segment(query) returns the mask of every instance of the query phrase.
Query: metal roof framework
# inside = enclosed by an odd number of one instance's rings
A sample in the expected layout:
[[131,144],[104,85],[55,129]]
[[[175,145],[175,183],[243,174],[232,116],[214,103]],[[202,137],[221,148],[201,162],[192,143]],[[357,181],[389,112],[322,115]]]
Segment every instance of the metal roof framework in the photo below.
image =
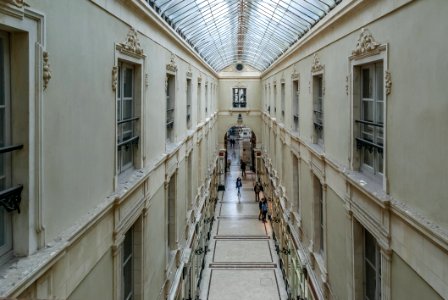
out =
[[293,44],[307,32],[332,9],[342,0],[145,0],[177,33],[189,43],[208,64],[218,72],[235,63],[241,63],[249,65],[259,71],[264,71]]

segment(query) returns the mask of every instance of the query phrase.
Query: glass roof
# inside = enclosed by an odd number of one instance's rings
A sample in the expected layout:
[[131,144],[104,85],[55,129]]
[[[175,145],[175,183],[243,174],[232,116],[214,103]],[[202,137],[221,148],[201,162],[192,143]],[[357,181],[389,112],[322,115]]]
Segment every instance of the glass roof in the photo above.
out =
[[191,45],[208,64],[218,72],[230,65],[238,62],[249,65],[261,72],[267,68],[294,43],[299,39],[314,25],[342,0],[153,0],[146,0],[151,7],[179,34]]

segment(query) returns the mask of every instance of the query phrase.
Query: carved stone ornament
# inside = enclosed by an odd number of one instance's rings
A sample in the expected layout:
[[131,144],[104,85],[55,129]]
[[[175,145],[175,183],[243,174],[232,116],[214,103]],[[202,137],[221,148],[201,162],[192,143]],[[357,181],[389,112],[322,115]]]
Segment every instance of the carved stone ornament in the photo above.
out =
[[149,75],[147,72],[145,75],[145,86],[148,87],[149,85]]
[[192,77],[192,72],[191,65],[188,66],[188,71],[186,72],[186,76],[190,78]]
[[385,74],[385,81],[386,95],[389,95],[391,92],[392,84],[391,73],[388,71],[386,71]]
[[320,62],[319,58],[316,52],[313,57],[313,63],[311,68],[311,72],[314,73],[323,71],[324,67]]
[[138,34],[136,30],[132,27],[131,27],[127,35],[126,40],[125,42],[117,44],[120,46],[122,52],[130,52],[138,56],[143,56],[144,54],[138,38]]
[[26,7],[30,7],[29,6],[24,0],[0,0],[3,2],[7,2],[5,3],[11,4],[19,8],[22,8],[26,6]]
[[202,78],[200,75],[197,79],[198,83],[201,83],[202,82]]
[[284,73],[283,71],[280,81],[280,83],[285,83],[284,74]]
[[46,89],[50,80],[52,76],[49,61],[49,57],[48,52],[44,51],[43,54],[43,82],[44,90]]
[[356,46],[355,50],[352,51],[352,55],[356,56],[363,55],[370,52],[375,51],[380,45],[380,44],[376,42],[371,33],[368,29],[362,28],[361,33]]
[[349,78],[351,77],[347,75],[346,78],[346,83],[345,87],[346,91],[346,95],[349,95],[350,82]]
[[294,67],[293,73],[291,75],[291,79],[292,79],[294,80],[299,78],[299,74],[297,72],[296,68]]
[[171,54],[170,63],[166,65],[166,70],[170,72],[175,73],[177,72],[177,66],[175,62],[175,58],[176,58],[175,54],[171,53],[173,54]]
[[114,66],[112,69],[112,90],[115,92],[117,88],[118,84],[118,68],[119,70],[118,66]]

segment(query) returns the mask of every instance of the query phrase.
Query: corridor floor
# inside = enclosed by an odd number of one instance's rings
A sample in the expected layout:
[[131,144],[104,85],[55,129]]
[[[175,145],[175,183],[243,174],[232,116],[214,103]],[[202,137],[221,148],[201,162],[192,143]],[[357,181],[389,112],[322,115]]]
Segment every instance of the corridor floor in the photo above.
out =
[[247,175],[243,180],[243,185],[240,199],[237,195],[236,178],[241,175],[239,164],[238,147],[229,153],[234,153],[230,170],[227,174],[225,191],[221,195],[216,207],[215,216],[216,220],[213,225],[206,262],[200,287],[201,293],[200,299],[219,300],[280,300],[287,299],[284,283],[275,250],[270,223],[264,223],[258,219],[258,204],[255,200],[255,195],[253,189],[255,174],[247,170]]

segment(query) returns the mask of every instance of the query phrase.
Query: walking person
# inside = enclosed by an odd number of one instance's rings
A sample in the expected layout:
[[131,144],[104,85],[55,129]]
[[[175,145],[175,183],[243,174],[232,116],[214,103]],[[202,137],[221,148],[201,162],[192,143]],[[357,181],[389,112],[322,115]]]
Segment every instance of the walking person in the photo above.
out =
[[257,203],[260,199],[259,198],[259,194],[261,190],[260,187],[261,186],[259,182],[257,181],[255,184],[254,188],[255,196],[255,200]]
[[261,220],[262,220],[262,215],[263,217],[262,210],[262,204],[265,198],[264,194],[261,190],[259,193],[259,212],[258,219]]
[[263,198],[261,202],[261,206],[262,220],[263,223],[266,223],[266,217],[268,210],[268,205],[266,199],[267,198]]
[[240,177],[238,177],[236,181],[236,186],[238,193],[237,191],[238,198],[239,196],[240,198],[241,194],[240,190],[242,186],[242,181]]
[[240,175],[244,178],[246,175],[246,163],[242,160],[241,159],[240,164],[242,175]]

